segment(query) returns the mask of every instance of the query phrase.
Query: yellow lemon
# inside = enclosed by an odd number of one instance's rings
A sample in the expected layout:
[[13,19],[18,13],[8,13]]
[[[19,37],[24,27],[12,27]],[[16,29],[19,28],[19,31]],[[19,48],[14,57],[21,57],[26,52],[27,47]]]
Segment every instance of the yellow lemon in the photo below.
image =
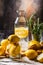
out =
[[10,56],[15,57],[20,53],[20,48],[19,44],[16,45],[12,44],[8,44],[7,49],[6,47],[6,52],[5,53]]
[[25,55],[30,59],[35,59],[36,58],[38,54],[35,50],[31,49],[30,49],[26,51],[25,50]]
[[39,42],[35,40],[32,40],[28,42],[28,48],[33,49],[39,49],[41,46]]
[[10,42],[15,43],[19,42],[20,38],[16,35],[13,34],[8,37],[8,38]]
[[15,45],[13,44],[8,44],[6,48],[5,54],[6,53],[7,54],[9,54],[9,49]]
[[0,56],[4,55],[5,50],[4,49],[1,45],[0,47]]
[[16,45],[12,46],[9,50],[9,54],[11,57],[15,57],[19,55],[20,53],[20,46],[19,45],[15,46]]
[[8,39],[3,39],[1,42],[1,47],[2,45],[5,50],[7,46],[9,43],[10,43]]
[[15,28],[15,34],[21,38],[26,38],[28,35],[28,28],[22,27],[17,27],[19,28]]

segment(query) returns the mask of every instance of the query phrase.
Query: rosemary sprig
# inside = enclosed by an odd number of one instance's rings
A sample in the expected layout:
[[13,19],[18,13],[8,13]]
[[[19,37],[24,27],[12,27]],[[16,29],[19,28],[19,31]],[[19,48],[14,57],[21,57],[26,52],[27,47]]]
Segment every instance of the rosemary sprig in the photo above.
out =
[[29,30],[30,30],[32,34],[37,35],[39,38],[40,36],[40,35],[43,31],[43,23],[39,23],[39,18],[35,19],[33,14],[28,20],[28,24]]

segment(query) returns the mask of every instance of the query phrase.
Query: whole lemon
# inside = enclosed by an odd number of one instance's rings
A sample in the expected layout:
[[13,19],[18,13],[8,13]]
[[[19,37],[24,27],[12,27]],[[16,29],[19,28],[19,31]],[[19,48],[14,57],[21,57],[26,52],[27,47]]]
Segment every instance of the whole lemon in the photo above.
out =
[[17,35],[13,34],[9,36],[8,39],[10,42],[14,43],[18,43],[20,39]]
[[6,48],[6,49],[5,53],[9,55],[9,49],[15,45],[13,44],[8,44]]
[[25,55],[30,59],[35,59],[36,58],[38,54],[35,50],[31,49],[30,49],[26,51],[25,50]]
[[35,50],[40,48],[41,46],[39,42],[35,40],[32,40],[28,42],[28,48],[32,49],[36,49]]
[[5,50],[6,50],[7,45],[10,43],[8,39],[3,39],[1,42],[1,47],[2,45]]
[[15,57],[19,55],[20,53],[20,46],[18,45],[16,46],[12,46],[9,50],[9,54],[11,57]]
[[15,56],[19,55],[20,51],[20,45],[19,44],[15,45],[13,44],[9,44],[6,49],[6,54],[7,54],[12,57],[17,57]]
[[4,46],[0,46],[0,56],[4,55],[5,51],[3,47]]

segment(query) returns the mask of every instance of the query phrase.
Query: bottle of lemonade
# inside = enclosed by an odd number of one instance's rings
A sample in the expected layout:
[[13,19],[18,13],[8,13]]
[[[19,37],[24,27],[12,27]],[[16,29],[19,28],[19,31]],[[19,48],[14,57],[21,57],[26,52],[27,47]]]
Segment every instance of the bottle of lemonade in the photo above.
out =
[[25,10],[21,10],[17,11],[17,13],[18,15],[14,23],[14,33],[18,36],[19,36],[21,40],[29,41],[28,40],[28,29],[26,17],[25,15],[26,15],[24,11]]

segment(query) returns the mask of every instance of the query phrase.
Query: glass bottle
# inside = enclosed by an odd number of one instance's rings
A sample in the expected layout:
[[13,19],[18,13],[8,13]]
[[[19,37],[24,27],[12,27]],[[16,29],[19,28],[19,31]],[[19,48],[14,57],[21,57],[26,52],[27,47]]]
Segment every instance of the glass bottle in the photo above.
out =
[[28,40],[28,28],[27,23],[26,12],[25,14],[24,10],[21,10],[17,11],[17,13],[18,15],[14,23],[14,33],[21,38],[20,39],[20,40],[22,44],[20,45],[23,46],[23,49],[27,44],[26,43]]
[[28,35],[28,28],[26,19],[24,10],[19,10],[18,12],[17,10],[18,16],[15,21],[14,26],[14,32],[18,37],[19,35],[20,39],[23,39],[27,41],[28,37],[27,39]]

